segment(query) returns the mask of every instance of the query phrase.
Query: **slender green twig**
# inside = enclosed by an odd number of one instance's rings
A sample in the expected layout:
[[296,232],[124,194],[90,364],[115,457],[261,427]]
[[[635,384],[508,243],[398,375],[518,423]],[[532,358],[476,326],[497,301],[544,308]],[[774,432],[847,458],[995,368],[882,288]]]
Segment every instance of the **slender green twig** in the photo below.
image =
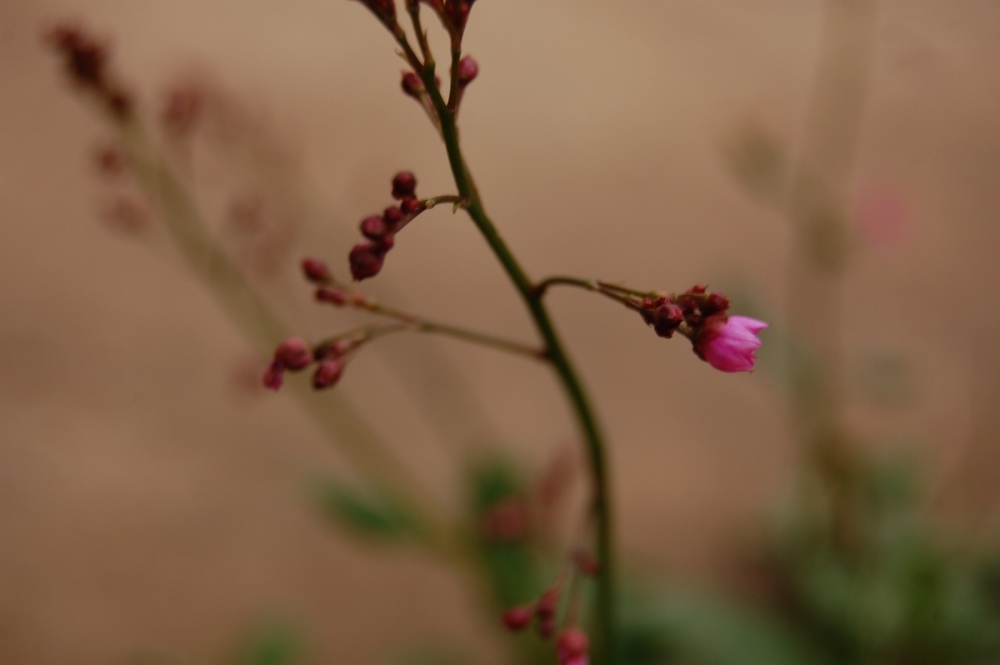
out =
[[440,334],[528,357],[537,360],[545,360],[546,350],[500,337],[430,320],[417,315],[382,305],[358,293],[351,292],[344,289],[344,305],[361,309],[402,322],[405,326],[400,330]]
[[[195,272],[210,288],[233,320],[237,322],[258,349],[268,353],[288,334],[283,324],[245,279],[240,271],[210,235],[196,208],[184,189],[160,157],[140,125],[136,121],[121,125],[123,141],[139,183],[150,196],[158,201],[167,227],[183,256]],[[428,505],[427,494],[420,489],[407,471],[384,445],[380,438],[342,395],[321,395],[295,383],[290,387],[329,439],[338,443],[369,482],[399,510],[403,512],[425,544],[441,553],[449,549],[447,530],[434,516],[441,513]]]
[[[450,166],[460,195],[468,201],[467,212],[499,260],[521,296],[544,342],[548,359],[563,386],[585,439],[593,488],[593,509],[597,524],[597,554],[601,567],[598,583],[594,662],[601,665],[612,662],[615,651],[615,572],[612,527],[612,512],[608,463],[602,432],[584,386],[564,348],[541,297],[487,215],[461,151],[455,112],[444,101],[435,77],[433,66],[418,67],[414,68],[421,78],[437,112]],[[418,59],[401,31],[395,31],[397,40],[409,60],[413,62]]]

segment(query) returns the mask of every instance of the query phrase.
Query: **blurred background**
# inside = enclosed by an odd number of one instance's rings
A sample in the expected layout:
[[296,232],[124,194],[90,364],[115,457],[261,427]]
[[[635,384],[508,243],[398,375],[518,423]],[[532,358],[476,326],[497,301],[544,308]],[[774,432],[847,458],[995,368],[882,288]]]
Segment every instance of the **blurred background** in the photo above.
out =
[[[696,359],[685,340],[658,339],[634,314],[585,292],[553,291],[548,299],[609,433],[622,568],[638,588],[700,589],[781,617],[780,571],[797,570],[792,523],[865,522],[871,483],[906,504],[904,521],[934,555],[928,570],[977,570],[969,584],[988,596],[1000,516],[1000,313],[997,308],[1000,184],[1000,5],[992,1],[665,0],[638,2],[479,0],[464,41],[481,68],[461,107],[462,139],[488,211],[533,278],[567,273],[675,292],[701,282],[728,293],[735,312],[773,321],[753,375],[724,375]],[[201,114],[196,134],[159,143],[214,236],[293,331],[316,339],[364,318],[314,304],[295,267],[304,254],[324,258],[342,278],[360,219],[390,204],[389,179],[400,168],[416,172],[421,196],[453,193],[444,152],[426,116],[398,90],[401,65],[389,36],[359,3],[342,0],[0,1],[0,661],[13,664],[112,663],[177,654],[180,662],[217,662],[259,625],[300,647],[310,663],[385,663],[432,651],[461,662],[512,663],[506,640],[467,579],[417,547],[369,537],[318,516],[305,488],[316,475],[357,478],[350,454],[330,441],[290,392],[266,395],[258,383],[266,359],[177,252],[156,203],[128,178],[100,174],[93,157],[116,136],[107,119],[72,88],[39,36],[56,18],[77,18],[111,43],[115,71],[129,86],[154,133],[172,93],[196,90]],[[564,467],[581,474],[575,426],[551,373],[528,361],[456,342],[413,335],[382,339],[351,364],[329,403],[354,405],[445,513],[457,519],[468,512],[471,468],[507,463],[528,489]],[[535,333],[515,292],[468,219],[442,206],[424,215],[399,237],[381,275],[360,288],[383,302],[456,324],[529,342]],[[967,662],[943,646],[940,656],[871,658],[801,626],[788,633],[838,662]],[[684,650],[685,636],[701,629],[676,620],[676,651],[650,651],[646,662],[741,662]],[[976,632],[990,611],[962,595],[956,635]],[[833,526],[820,548],[850,559],[865,548]],[[829,488],[814,511],[803,486]],[[566,488],[569,517],[583,491]]]

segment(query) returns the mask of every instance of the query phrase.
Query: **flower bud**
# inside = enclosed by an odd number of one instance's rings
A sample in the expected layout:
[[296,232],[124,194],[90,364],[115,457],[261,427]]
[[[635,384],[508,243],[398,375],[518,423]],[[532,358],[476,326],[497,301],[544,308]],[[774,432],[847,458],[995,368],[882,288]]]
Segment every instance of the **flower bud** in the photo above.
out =
[[346,297],[342,290],[325,287],[321,287],[316,290],[315,295],[316,301],[325,302],[338,306],[344,305],[346,302]]
[[729,301],[722,293],[710,293],[700,307],[704,316],[709,316],[727,311],[730,305]]
[[674,332],[684,320],[684,314],[682,310],[672,299],[664,298],[662,303],[658,302],[657,306],[652,315],[652,325],[657,335],[666,338],[671,338]]
[[324,284],[329,282],[331,278],[331,274],[329,269],[323,261],[312,258],[304,258],[301,263],[301,267],[307,280],[315,284]]
[[313,357],[311,349],[307,343],[301,338],[297,337],[293,337],[285,340],[279,344],[275,351],[274,360],[280,362],[284,368],[293,371],[298,371],[304,368],[313,362]]
[[540,618],[537,627],[539,636],[543,638],[549,638],[555,633],[555,621],[553,617],[546,617],[544,618]]
[[476,61],[470,56],[465,56],[459,61],[458,70],[458,82],[460,86],[466,86],[476,78],[479,72],[478,65]]
[[756,358],[755,352],[761,345],[761,341],[756,334],[768,327],[767,323],[743,316],[727,317],[720,313],[707,318],[702,326],[698,331],[693,343],[693,350],[698,356],[720,371],[730,372],[753,371]]
[[391,234],[387,234],[374,241],[376,246],[380,251],[384,253],[388,251],[394,247],[394,236]]
[[558,660],[561,665],[568,665],[583,662],[582,658],[585,658],[589,647],[589,640],[586,634],[577,628],[573,627],[566,629],[561,633],[556,642],[557,656]]
[[362,235],[371,240],[378,240],[387,234],[389,230],[383,218],[378,216],[368,216],[360,223],[360,228]]
[[405,214],[400,208],[393,206],[385,208],[382,219],[390,230],[394,230],[394,227],[403,221]]
[[276,391],[280,388],[283,382],[283,377],[284,367],[282,363],[275,359],[269,365],[263,377],[263,385],[267,388]]
[[409,171],[401,171],[393,178],[392,185],[392,197],[398,200],[415,196],[415,190],[417,183],[415,175]]
[[406,215],[411,215],[426,209],[426,204],[422,201],[413,196],[403,198],[400,204],[401,211]]
[[315,389],[319,390],[331,387],[338,382],[343,372],[343,365],[336,357],[324,359],[319,364],[312,378],[312,384]]
[[425,88],[423,83],[419,76],[413,72],[404,72],[401,81],[401,87],[405,94],[419,100],[421,96],[425,93]]
[[351,250],[349,257],[350,269],[354,280],[358,281],[375,276],[380,272],[384,261],[385,252],[372,242],[367,242],[358,244]]
[[549,588],[542,594],[537,603],[535,609],[536,614],[541,620],[550,619],[554,617],[559,596],[559,592],[557,588]]
[[513,632],[522,630],[528,626],[533,619],[534,615],[532,608],[528,606],[516,606],[505,611],[502,617],[502,622],[504,627]]

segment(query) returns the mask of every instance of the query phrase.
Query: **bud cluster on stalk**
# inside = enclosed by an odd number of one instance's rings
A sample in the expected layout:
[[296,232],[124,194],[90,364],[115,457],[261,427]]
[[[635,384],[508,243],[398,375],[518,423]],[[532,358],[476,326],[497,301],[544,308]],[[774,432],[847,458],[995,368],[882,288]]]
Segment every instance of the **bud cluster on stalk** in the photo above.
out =
[[363,219],[360,224],[360,231],[367,240],[354,246],[349,255],[350,270],[354,280],[359,281],[375,276],[381,271],[386,254],[395,246],[395,235],[408,223],[427,208],[427,204],[416,197],[416,178],[411,171],[401,171],[394,176],[392,183],[392,197],[399,201],[398,205],[387,207],[381,215],[372,215]]

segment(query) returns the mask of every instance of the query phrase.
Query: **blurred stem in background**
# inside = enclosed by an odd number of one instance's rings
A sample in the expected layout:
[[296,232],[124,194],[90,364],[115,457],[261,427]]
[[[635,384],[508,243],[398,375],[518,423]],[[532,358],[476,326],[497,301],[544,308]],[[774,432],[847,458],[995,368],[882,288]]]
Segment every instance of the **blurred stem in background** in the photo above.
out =
[[[828,506],[829,535],[837,548],[849,551],[856,539],[854,523],[856,459],[843,420],[844,392],[842,333],[844,277],[850,260],[849,196],[871,66],[875,32],[876,0],[827,0],[818,63],[798,158],[792,171],[787,212],[795,230],[788,279],[788,324],[792,336],[802,348],[787,350],[791,371],[791,415],[793,428],[804,445],[811,477],[806,479],[807,502]],[[816,496],[813,487],[819,488],[824,496]]]

